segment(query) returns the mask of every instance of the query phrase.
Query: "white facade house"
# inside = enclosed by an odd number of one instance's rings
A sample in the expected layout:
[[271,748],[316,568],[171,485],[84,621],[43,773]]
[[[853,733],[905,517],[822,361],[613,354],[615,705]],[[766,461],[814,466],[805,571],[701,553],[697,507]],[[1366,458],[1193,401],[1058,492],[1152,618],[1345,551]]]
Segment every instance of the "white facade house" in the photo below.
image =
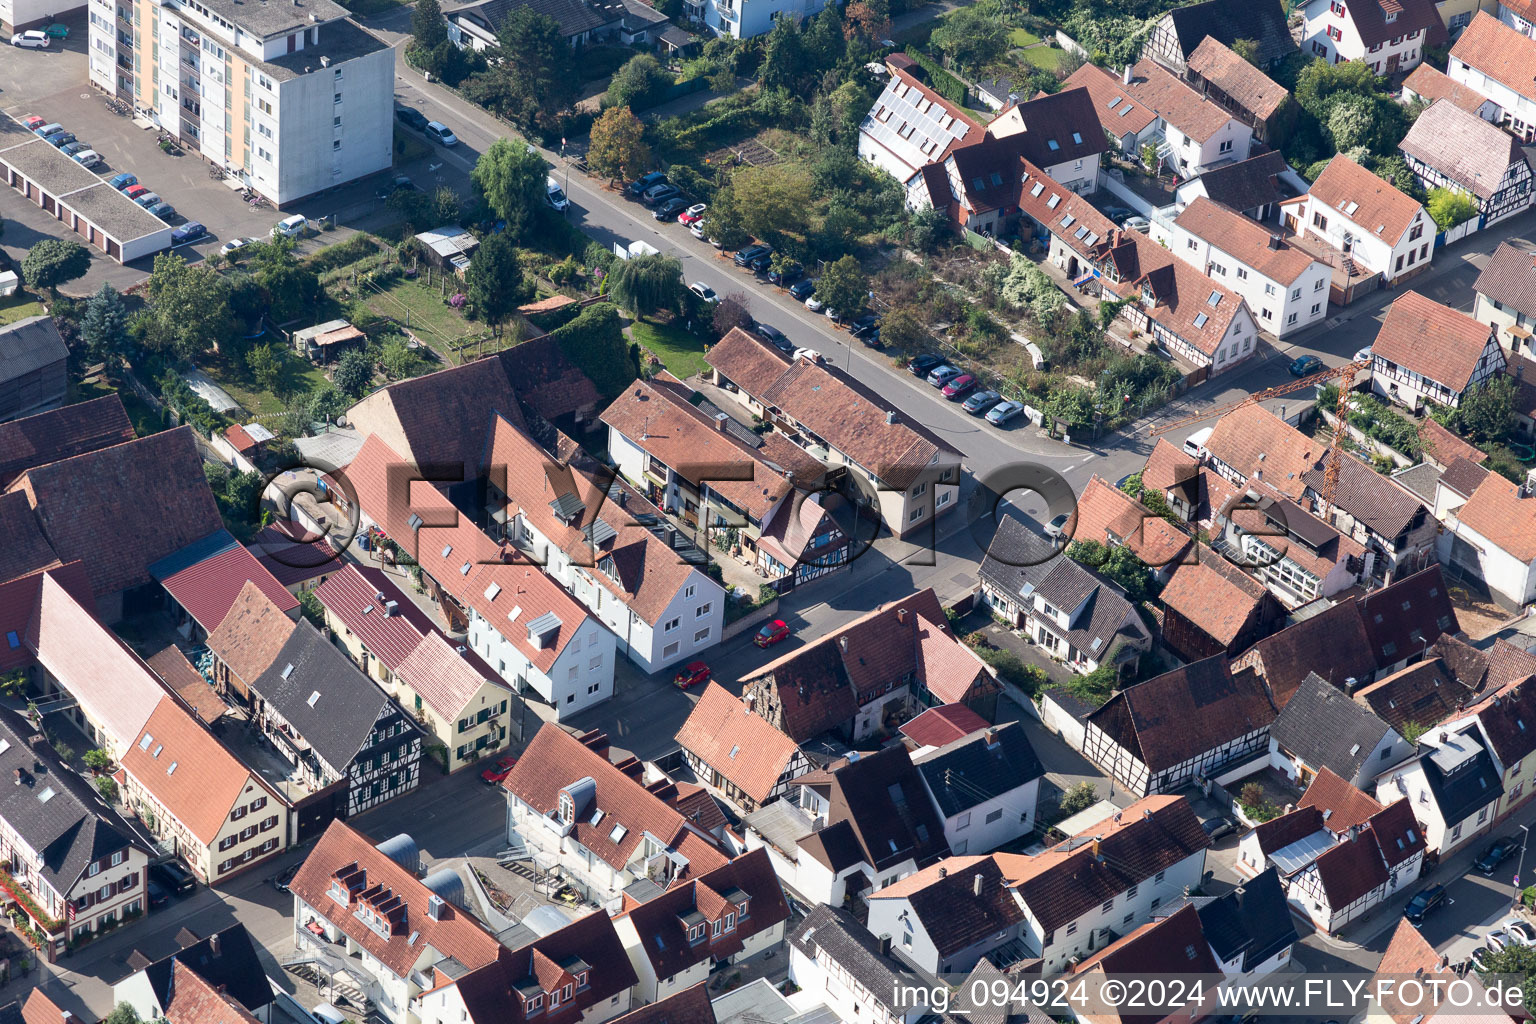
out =
[[1292,233],[1317,237],[1389,283],[1401,277],[1427,268],[1432,260],[1435,225],[1421,204],[1343,154],[1334,157],[1306,194],[1281,203],[1285,224]]
[[89,37],[91,85],[132,105],[217,167],[223,167],[278,207],[390,167],[392,160],[394,54],[387,43],[353,23],[344,8],[327,0],[312,0],[303,7],[216,0],[208,5],[190,0],[91,0]]
[[1278,234],[1201,196],[1189,204],[1173,222],[1169,247],[1176,256],[1192,264],[1242,297],[1256,316],[1260,328],[1281,338],[1326,319],[1332,268],[1285,242]]
[[[489,664],[496,668],[501,678],[523,692],[530,690],[555,708],[558,719],[573,715],[612,696],[615,641],[613,634],[591,617],[584,617],[576,626],[575,635],[547,667],[538,665],[513,634],[520,627],[515,623],[503,624],[487,619],[478,609],[470,609],[467,643]],[[520,632],[526,634],[528,644],[539,650],[552,643],[552,635],[563,624],[551,621],[549,630],[540,633],[541,621],[536,619],[522,625]]]
[[1249,159],[1253,142],[1253,129],[1216,103],[1204,97],[1149,58],[1144,58],[1132,69],[1131,80],[1125,85],[1132,98],[1156,111],[1159,120],[1150,131],[1161,131],[1164,140],[1158,147],[1158,159],[1182,178],[1194,177],[1215,166]]
[[917,79],[912,71],[916,63],[904,54],[897,53],[888,58],[886,64],[890,79],[861,124],[858,145],[859,158],[880,167],[900,182],[907,183],[927,164],[941,160],[952,146],[966,140],[980,139],[984,130],[964,109],[950,102]]
[[918,755],[914,762],[929,793],[944,820],[944,836],[952,853],[958,855],[986,853],[1033,831],[1039,785],[1044,771],[1019,723],[1008,725],[987,729]]
[[1429,29],[1439,25],[1439,12],[1426,0],[1389,4],[1376,0],[1308,0],[1300,9],[1304,18],[1301,45],[1304,54],[1331,62],[1363,61],[1379,76],[1410,70],[1422,62]]
[[1459,471],[1481,478],[1465,498],[1443,481],[1437,482],[1436,510],[1446,528],[1437,540],[1437,556],[1441,562],[1481,580],[1501,606],[1518,610],[1536,601],[1536,499],[1529,485],[1520,486],[1480,467],[1460,466]]
[[[1447,74],[1454,81],[1465,85],[1491,100],[1497,107],[1491,118],[1527,143],[1536,137],[1536,84],[1529,75],[1522,79],[1522,69],[1529,70],[1536,61],[1536,39],[1532,38],[1529,22],[1510,12],[1511,21],[1505,21],[1483,12],[1477,14],[1452,49],[1448,61]],[[1509,10],[1501,5],[1501,12]]]
[[816,905],[790,936],[789,977],[801,991],[812,995],[844,1024],[913,1024],[930,1013],[929,1001],[924,998],[902,998],[897,994],[904,991],[924,992],[925,984],[917,973],[882,949],[878,940],[852,914],[838,906]]
[[776,18],[785,17],[801,20],[818,14],[825,5],[825,0],[684,0],[685,14],[700,21],[718,36],[739,39],[748,39],[765,34],[770,31]]
[[1432,729],[1421,738],[1421,755],[1377,776],[1376,799],[1383,801],[1406,801],[1423,830],[1427,849],[1443,861],[1450,853],[1486,833],[1494,825],[1496,808],[1504,794],[1501,774],[1485,744],[1475,722],[1455,731],[1448,728]]

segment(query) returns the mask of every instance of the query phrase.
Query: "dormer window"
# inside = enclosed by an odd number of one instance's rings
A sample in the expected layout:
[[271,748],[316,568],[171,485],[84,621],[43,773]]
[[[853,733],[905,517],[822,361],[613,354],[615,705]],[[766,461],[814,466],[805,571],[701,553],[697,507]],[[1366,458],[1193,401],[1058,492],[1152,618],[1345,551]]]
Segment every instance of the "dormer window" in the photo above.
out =
[[736,924],[736,914],[732,912],[726,914],[724,925],[724,931],[728,933],[734,929]]
[[589,972],[583,971],[577,975],[576,985],[577,989],[585,989],[588,985]]
[[566,823],[570,823],[574,821],[575,814],[573,801],[568,793],[562,792],[559,797],[559,814],[562,821]]
[[717,920],[718,921],[713,922],[712,931],[712,937],[717,938],[722,934],[722,922]]
[[744,920],[749,916],[748,909],[748,901],[743,901],[737,905],[739,917]]
[[550,998],[550,1008],[552,1012],[561,1004],[561,994],[560,990],[556,989],[549,994]]
[[531,1013],[540,1010],[542,1006],[542,995],[535,995],[526,998],[524,1003],[525,1013]]
[[690,927],[688,932],[690,944],[703,939],[705,932],[705,926],[701,924]]
[[570,983],[563,987],[562,998],[566,1001],[571,1000],[573,995],[573,987]]

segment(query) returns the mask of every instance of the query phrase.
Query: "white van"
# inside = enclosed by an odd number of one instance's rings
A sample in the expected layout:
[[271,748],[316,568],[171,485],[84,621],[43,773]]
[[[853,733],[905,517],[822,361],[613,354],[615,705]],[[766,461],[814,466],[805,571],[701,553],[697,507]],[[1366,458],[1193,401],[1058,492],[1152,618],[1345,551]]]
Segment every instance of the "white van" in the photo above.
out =
[[311,1017],[320,1024],[351,1024],[346,1017],[330,1003],[321,1003],[312,1008],[309,1012]]
[[1182,450],[1193,458],[1200,459],[1203,449],[1205,443],[1213,433],[1214,427],[1208,427],[1197,431],[1184,441]]
[[559,212],[564,212],[570,207],[570,201],[553,176],[547,176],[547,201],[552,208]]
[[275,239],[280,237],[293,238],[302,237],[307,229],[307,219],[301,215],[295,215],[279,221],[271,230],[270,237]]

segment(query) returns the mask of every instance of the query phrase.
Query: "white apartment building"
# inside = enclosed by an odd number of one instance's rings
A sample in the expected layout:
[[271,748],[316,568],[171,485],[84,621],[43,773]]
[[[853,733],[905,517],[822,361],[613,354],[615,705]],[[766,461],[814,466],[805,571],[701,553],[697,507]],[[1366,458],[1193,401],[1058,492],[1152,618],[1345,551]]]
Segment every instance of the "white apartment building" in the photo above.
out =
[[1196,198],[1170,225],[1154,224],[1153,237],[1168,244],[1172,252],[1240,295],[1254,313],[1261,329],[1282,337],[1323,320],[1327,315],[1331,268],[1284,241],[1280,235],[1204,197]]
[[1411,0],[1407,3],[1387,3],[1382,0],[1308,0],[1301,7],[1304,23],[1301,45],[1304,54],[1337,64],[1349,60],[1366,62],[1377,75],[1389,75],[1410,70],[1422,62],[1428,31],[1440,24],[1440,14],[1428,0]]
[[1486,13],[1479,13],[1452,48],[1446,72],[1452,80],[1465,85],[1493,101],[1498,107],[1492,119],[1528,143],[1536,136],[1536,86],[1531,70],[1536,67],[1536,41],[1527,29],[1517,29]]
[[825,7],[825,0],[684,0],[684,14],[701,22],[718,36],[740,39],[748,39],[768,33],[778,17],[790,17],[798,20],[815,16]]
[[278,207],[391,166],[394,54],[387,43],[358,26],[334,0],[256,0],[90,0],[90,81],[93,86],[125,101],[214,165],[225,168]]
[[1124,83],[1132,98],[1156,111],[1163,139],[1158,148],[1158,159],[1182,178],[1196,177],[1212,167],[1249,159],[1254,134],[1251,127],[1214,102],[1205,98],[1150,59],[1143,59],[1132,70],[1129,82]]
[[1345,155],[1335,155],[1305,195],[1281,202],[1285,226],[1293,234],[1315,236],[1349,257],[1354,263],[1381,275],[1386,284],[1426,269],[1432,260],[1435,225],[1421,204]]

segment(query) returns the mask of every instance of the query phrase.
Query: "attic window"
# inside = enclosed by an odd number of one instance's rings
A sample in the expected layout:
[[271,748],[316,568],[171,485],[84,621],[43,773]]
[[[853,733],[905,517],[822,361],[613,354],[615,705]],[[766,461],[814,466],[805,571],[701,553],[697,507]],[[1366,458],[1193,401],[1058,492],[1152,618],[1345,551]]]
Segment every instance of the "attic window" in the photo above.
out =
[[46,803],[55,795],[55,791],[51,786],[47,786],[36,796],[40,803]]
[[1032,197],[1037,197],[1044,191],[1044,183],[1037,181],[1033,186],[1030,193]]
[[991,185],[1000,186],[1003,182],[1001,174],[995,171],[990,174]]
[[19,637],[17,631],[8,631],[6,635],[7,643],[10,649],[17,649],[20,645]]
[[166,772],[167,776],[173,775],[175,771],[178,766],[178,762],[173,761],[168,767]]
[[451,544],[446,544],[441,551],[441,557],[445,559],[451,554],[452,548]]
[[1389,641],[1383,644],[1382,650],[1384,655],[1390,656],[1395,654],[1397,649],[1395,642]]
[[885,841],[891,844],[891,852],[894,853],[896,852],[896,840],[892,839],[888,839]]
[[1079,132],[1073,132],[1072,135],[1074,143],[1078,144],[1082,144],[1083,140]]
[[1097,652],[1101,647],[1103,643],[1103,637],[1095,637],[1091,645],[1091,650]]
[[1407,831],[1407,838],[1410,844],[1417,842],[1417,836],[1414,830],[1410,828]]
[[152,758],[158,759],[158,758],[163,750],[163,744],[157,744],[152,753]]
[[287,663],[281,673],[281,678],[285,680],[289,678],[294,669],[294,665],[291,663]]
[[612,842],[616,844],[622,842],[627,834],[627,828],[622,824],[616,824],[610,832],[609,837]]
[[904,791],[900,785],[892,783],[888,788],[888,794],[891,800],[896,804],[901,805],[905,803],[906,799]]
[[487,588],[485,592],[485,596],[487,600],[493,600],[497,597],[501,590],[500,584],[492,582]]
[[310,708],[314,708],[320,696],[320,691],[313,691],[306,703]]
[[1207,300],[1209,305],[1214,308],[1218,306],[1222,297],[1219,291],[1213,290]]
[[1186,958],[1191,961],[1194,961],[1197,957],[1196,949],[1194,945],[1187,945],[1185,950]]
[[1052,194],[1054,195],[1049,200],[1047,204],[1048,208],[1053,209],[1061,202],[1061,196]]
[[1088,228],[1085,226],[1080,226],[1074,234],[1074,238],[1080,239],[1084,238],[1088,232]]
[[732,759],[736,757],[740,749],[739,745],[734,745],[730,751],[728,756]]
[[1359,209],[1359,203],[1354,201],[1350,201],[1343,211],[1347,216],[1351,216]]
[[1356,743],[1351,747],[1350,752],[1350,756],[1354,756],[1358,753],[1360,748],[1360,744]]
[[424,521],[418,514],[412,513],[408,518],[407,523],[408,527],[414,531],[419,530]]
[[1048,147],[1052,152],[1057,151],[1061,148],[1055,138],[1047,141]]
[[1407,611],[1411,609],[1411,602],[1406,600],[1402,602],[1402,610]]
[[1517,718],[1517,726],[1520,731],[1525,731],[1526,728],[1524,724],[1523,719]]
[[153,736],[147,732],[140,741],[139,748],[142,751],[147,751],[153,742]]
[[1123,97],[1116,95],[1118,96],[1113,97],[1107,105],[1107,109],[1113,111],[1118,104],[1122,101]]
[[463,576],[467,576],[472,566],[472,562],[466,561],[460,568],[459,572]]
[[1198,329],[1203,328],[1208,320],[1208,315],[1202,312],[1194,318],[1194,327]]
[[1064,228],[1070,227],[1075,221],[1075,216],[1069,213],[1061,219],[1060,224]]

